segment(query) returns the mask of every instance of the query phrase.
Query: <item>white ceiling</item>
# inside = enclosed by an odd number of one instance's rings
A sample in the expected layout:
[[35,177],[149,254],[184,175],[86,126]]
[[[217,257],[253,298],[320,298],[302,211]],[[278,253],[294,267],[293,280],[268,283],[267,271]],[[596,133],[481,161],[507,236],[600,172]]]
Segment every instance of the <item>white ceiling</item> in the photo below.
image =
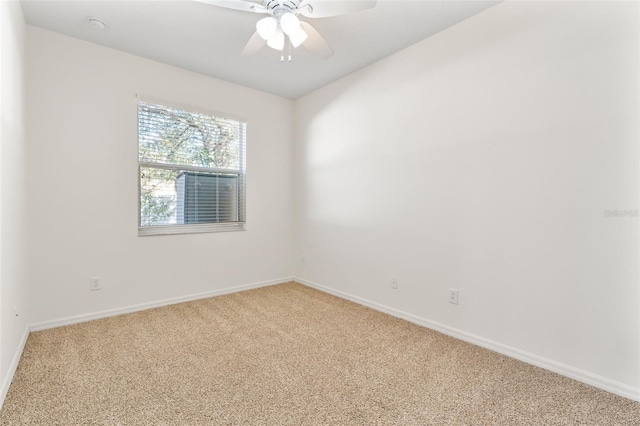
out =
[[[244,57],[239,54],[255,29],[255,24],[263,15],[231,10],[187,0],[163,1],[66,1],[48,0],[44,1],[22,0],[22,6],[27,23],[81,39],[291,99],[295,99],[366,66],[472,16],[500,2],[499,1],[417,0],[379,0],[376,8],[341,16],[318,19],[302,18],[313,24],[335,51],[335,55],[327,60],[318,59],[302,48],[294,49],[292,62],[281,63],[279,52],[266,47],[254,56]],[[106,23],[106,29],[101,31],[89,27],[88,17],[95,17]]]

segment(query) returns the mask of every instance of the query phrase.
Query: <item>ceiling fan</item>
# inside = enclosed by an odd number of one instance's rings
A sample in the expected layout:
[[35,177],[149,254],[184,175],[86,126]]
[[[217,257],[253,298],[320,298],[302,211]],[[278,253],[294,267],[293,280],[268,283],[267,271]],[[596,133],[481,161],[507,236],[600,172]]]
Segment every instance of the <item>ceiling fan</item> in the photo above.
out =
[[299,15],[308,18],[322,18],[336,16],[367,9],[375,7],[377,0],[195,0],[199,2],[231,9],[268,15],[256,22],[256,30],[242,51],[242,55],[246,56],[254,54],[265,45],[282,52],[281,61],[284,61],[284,47],[289,46],[288,60],[291,61],[290,48],[296,48],[301,45],[314,54],[324,59],[331,57],[334,52],[325,40],[313,26],[306,22],[299,19]]

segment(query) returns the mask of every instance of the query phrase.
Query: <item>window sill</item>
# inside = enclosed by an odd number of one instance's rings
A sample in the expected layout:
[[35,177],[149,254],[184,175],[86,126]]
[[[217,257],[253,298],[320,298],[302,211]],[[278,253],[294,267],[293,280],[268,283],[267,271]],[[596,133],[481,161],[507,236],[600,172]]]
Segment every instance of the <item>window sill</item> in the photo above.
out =
[[232,232],[235,231],[246,231],[245,223],[237,222],[232,223],[216,223],[202,224],[180,225],[138,226],[138,237],[148,236],[171,235],[205,233]]

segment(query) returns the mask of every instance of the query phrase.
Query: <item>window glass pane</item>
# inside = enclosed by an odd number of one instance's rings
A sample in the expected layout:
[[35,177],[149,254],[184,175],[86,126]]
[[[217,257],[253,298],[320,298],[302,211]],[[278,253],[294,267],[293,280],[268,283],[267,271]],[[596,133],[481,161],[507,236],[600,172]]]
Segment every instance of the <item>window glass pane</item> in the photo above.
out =
[[237,121],[143,102],[139,102],[138,126],[139,130],[139,161],[169,164],[176,164],[223,169],[240,169],[242,123]]
[[145,167],[140,167],[140,226],[167,225],[182,225],[193,224],[239,222],[238,198],[241,185],[240,176],[233,174],[206,173]]
[[140,226],[176,224],[175,218],[176,214],[175,208],[177,196],[176,195],[176,172],[170,170],[166,170],[154,168],[140,168]]

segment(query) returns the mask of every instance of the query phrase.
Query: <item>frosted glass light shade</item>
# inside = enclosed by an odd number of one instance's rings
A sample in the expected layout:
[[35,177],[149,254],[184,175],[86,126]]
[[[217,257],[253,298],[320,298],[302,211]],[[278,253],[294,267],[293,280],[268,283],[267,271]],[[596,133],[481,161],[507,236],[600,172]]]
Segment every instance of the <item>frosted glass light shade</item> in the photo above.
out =
[[282,51],[284,48],[284,44],[285,40],[284,33],[280,31],[277,31],[268,39],[267,44],[268,46],[276,50]]
[[308,35],[304,30],[300,28],[300,30],[290,35],[289,36],[291,43],[292,44],[295,49],[299,46],[307,39]]
[[280,26],[283,32],[289,36],[295,33],[301,29],[299,19],[292,13],[287,12],[282,15],[280,19]]
[[256,29],[260,36],[265,40],[269,40],[276,32],[278,24],[275,18],[271,17],[265,17],[257,22]]

